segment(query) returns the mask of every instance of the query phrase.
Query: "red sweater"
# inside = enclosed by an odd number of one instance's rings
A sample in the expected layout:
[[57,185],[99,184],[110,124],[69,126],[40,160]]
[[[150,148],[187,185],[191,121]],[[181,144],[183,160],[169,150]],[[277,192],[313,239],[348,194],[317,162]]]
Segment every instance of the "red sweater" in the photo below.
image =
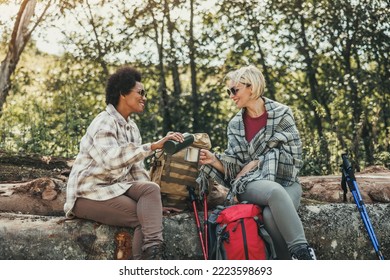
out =
[[268,115],[267,111],[261,115],[261,116],[253,118],[248,115],[246,111],[243,116],[243,118],[245,129],[245,137],[248,142],[249,143],[254,137],[262,128],[266,126]]

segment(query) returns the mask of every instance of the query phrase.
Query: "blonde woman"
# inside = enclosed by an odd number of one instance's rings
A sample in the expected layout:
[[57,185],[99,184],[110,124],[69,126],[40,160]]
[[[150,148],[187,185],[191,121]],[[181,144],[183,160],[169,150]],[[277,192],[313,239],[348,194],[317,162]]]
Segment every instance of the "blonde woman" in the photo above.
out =
[[206,178],[210,177],[227,187],[231,188],[231,193],[237,196],[238,201],[245,201],[262,206],[265,226],[272,238],[279,259],[287,259],[312,260],[316,259],[313,249],[309,246],[305,236],[303,225],[297,213],[302,193],[302,189],[297,177],[299,171],[302,166],[301,153],[302,149],[301,142],[291,109],[287,106],[264,97],[265,82],[262,72],[254,66],[247,66],[227,74],[227,93],[229,97],[236,105],[239,111],[230,121],[227,130],[228,146],[223,154],[215,154],[207,150],[201,150],[200,157],[201,170],[199,181],[207,182]]

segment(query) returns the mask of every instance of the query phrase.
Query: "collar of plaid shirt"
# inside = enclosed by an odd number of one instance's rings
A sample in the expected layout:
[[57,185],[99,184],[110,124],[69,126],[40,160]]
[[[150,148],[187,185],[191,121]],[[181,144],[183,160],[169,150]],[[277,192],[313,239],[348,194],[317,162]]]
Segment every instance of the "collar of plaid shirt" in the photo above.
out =
[[130,118],[129,116],[127,120],[115,109],[115,108],[112,104],[108,104],[106,108],[107,113],[113,117],[119,124],[124,126],[125,125],[129,122]]

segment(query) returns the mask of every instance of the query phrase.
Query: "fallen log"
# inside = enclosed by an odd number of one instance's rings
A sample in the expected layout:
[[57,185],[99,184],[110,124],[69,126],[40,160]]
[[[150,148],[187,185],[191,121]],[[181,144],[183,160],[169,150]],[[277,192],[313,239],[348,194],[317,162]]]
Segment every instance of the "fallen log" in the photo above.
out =
[[[0,183],[0,212],[5,212],[36,215],[51,216],[64,216],[63,208],[66,197],[66,179],[61,180],[56,178],[40,178],[27,182],[16,182]],[[217,205],[222,205],[227,194],[227,189],[219,185],[214,185],[211,189],[208,199],[209,208],[211,209]]]
[[[55,216],[63,216],[63,206],[65,202],[66,182],[68,177],[64,176],[55,178],[44,177],[26,182],[6,182],[0,183],[0,212],[9,212],[40,215]],[[303,190],[303,204],[307,201],[314,201],[328,203],[339,203],[343,202],[343,194],[340,184],[341,176],[309,176],[300,178]],[[363,200],[366,204],[377,203],[390,203],[390,171],[373,174],[358,174],[356,177]],[[208,196],[209,210],[217,205],[221,205],[226,197],[227,189],[217,184],[212,187]],[[354,201],[349,191],[347,197],[349,203],[354,204]]]
[[0,212],[12,212],[16,213],[40,215],[51,216],[64,216],[63,207],[65,200],[65,190],[66,186],[64,181],[53,178],[40,178],[27,182],[9,182],[0,184]]
[[[64,221],[61,217],[54,217],[5,213],[0,213],[0,260],[54,260],[115,259],[115,238],[118,232],[127,231],[132,235],[132,230],[104,225],[89,221],[77,219]],[[377,259],[374,251],[355,205],[351,204],[319,204],[315,205],[305,205],[300,208],[299,213],[302,219],[308,241],[315,248],[318,259],[323,260],[373,260]],[[164,259],[171,260],[180,260],[203,259],[197,231],[192,213],[182,213],[164,217],[164,236],[165,244]],[[386,260],[390,256],[390,204],[374,204],[366,206]],[[199,212],[200,217],[204,216]]]
[[[341,186],[341,176],[327,175],[329,176],[312,176],[300,177],[300,181],[303,189],[303,197],[308,199],[322,201],[330,203],[336,203],[343,202],[343,192]],[[390,203],[390,171],[386,170],[387,171],[382,170],[381,172],[375,173],[356,173],[356,180],[363,200],[366,204],[377,203]],[[347,203],[354,203],[354,199],[348,189],[347,196]]]

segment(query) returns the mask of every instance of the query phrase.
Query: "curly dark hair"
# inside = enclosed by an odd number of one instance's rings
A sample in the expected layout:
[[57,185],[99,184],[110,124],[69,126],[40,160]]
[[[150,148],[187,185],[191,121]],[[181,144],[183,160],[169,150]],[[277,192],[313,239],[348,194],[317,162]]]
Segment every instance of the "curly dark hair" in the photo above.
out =
[[109,77],[106,86],[106,104],[112,104],[115,108],[119,101],[120,95],[125,95],[129,93],[131,89],[135,87],[136,82],[141,82],[142,75],[136,68],[125,66],[120,68],[113,74]]

